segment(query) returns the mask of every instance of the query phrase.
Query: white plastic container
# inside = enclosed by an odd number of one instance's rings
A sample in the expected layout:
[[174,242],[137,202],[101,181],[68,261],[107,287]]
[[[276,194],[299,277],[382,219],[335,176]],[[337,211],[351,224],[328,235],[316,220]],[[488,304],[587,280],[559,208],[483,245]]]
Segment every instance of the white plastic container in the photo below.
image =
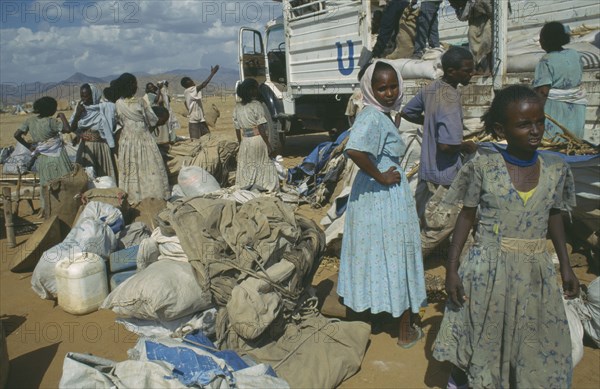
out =
[[108,294],[108,282],[105,262],[103,258],[96,254],[84,252],[73,256],[64,258],[57,262],[55,269],[57,288],[58,305],[66,312],[74,314],[85,314],[97,310]]

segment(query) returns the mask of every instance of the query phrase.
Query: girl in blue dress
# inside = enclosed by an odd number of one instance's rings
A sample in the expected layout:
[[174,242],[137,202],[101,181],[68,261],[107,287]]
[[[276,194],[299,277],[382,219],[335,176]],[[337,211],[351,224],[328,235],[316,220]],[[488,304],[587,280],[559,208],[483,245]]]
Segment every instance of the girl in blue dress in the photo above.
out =
[[379,60],[367,68],[360,82],[365,107],[356,118],[346,146],[346,153],[360,169],[352,186],[345,223],[341,255],[341,261],[337,293],[343,297],[344,305],[357,312],[370,310],[371,314],[386,312],[399,319],[400,326],[398,344],[404,348],[412,347],[423,335],[422,330],[413,323],[411,313],[417,313],[426,301],[426,297],[419,228],[414,200],[406,177],[399,164],[406,149],[395,124],[392,120],[391,111],[399,111],[402,99],[402,79],[399,71],[387,60]]

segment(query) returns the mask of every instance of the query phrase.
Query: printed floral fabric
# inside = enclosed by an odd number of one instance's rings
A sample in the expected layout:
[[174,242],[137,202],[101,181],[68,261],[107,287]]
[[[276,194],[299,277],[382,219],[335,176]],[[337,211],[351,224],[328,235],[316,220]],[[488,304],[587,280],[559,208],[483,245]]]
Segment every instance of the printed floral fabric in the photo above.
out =
[[571,385],[572,367],[570,333],[554,266],[545,245],[550,208],[569,209],[575,205],[574,183],[570,170],[560,157],[547,154],[540,155],[541,171],[538,185],[532,197],[525,204],[513,186],[503,158],[499,153],[476,157],[462,168],[444,201],[451,204],[461,199],[467,207],[479,207],[480,219],[474,245],[462,260],[459,272],[468,299],[461,308],[448,303],[442,323],[434,345],[434,357],[441,361],[449,361],[465,371],[469,379],[469,386],[475,388],[565,388]]

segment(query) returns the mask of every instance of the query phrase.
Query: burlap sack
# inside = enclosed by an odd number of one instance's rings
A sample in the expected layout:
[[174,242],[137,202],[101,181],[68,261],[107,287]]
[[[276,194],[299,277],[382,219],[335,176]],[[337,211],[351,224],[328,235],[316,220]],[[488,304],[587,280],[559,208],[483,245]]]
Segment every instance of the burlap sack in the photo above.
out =
[[57,245],[64,239],[65,235],[61,235],[61,229],[60,222],[56,214],[43,223],[25,242],[17,247],[17,252],[11,259],[10,270],[13,272],[22,272],[31,271],[34,269],[43,253],[47,250]]
[[229,172],[237,169],[237,163],[238,143],[232,140],[211,134],[201,138],[202,148],[198,152],[189,162],[189,166],[197,166],[201,167],[211,174],[219,183],[223,187],[229,186]]
[[405,9],[399,23],[399,31],[396,37],[396,47],[394,51],[385,58],[390,59],[409,58],[412,56],[414,49],[414,44],[416,32],[417,19],[420,11],[418,8],[414,9],[409,6],[405,8]]
[[96,188],[86,191],[82,196],[82,202],[84,206],[91,201],[97,201],[109,204],[114,206],[118,208],[123,212],[123,210],[128,208],[127,193],[123,190],[119,188]]
[[168,176],[170,185],[173,185],[177,183],[177,177],[182,167],[190,165],[190,161],[199,153],[202,148],[202,144],[200,140],[194,139],[187,139],[189,140],[180,141],[170,145],[167,154],[169,158],[166,163]]
[[101,305],[100,309],[111,309],[120,317],[132,317],[147,320],[153,320],[170,321],[187,315],[205,310],[212,306],[210,293],[203,291],[196,281],[192,267],[189,263],[167,260],[159,260],[128,279],[111,292]]
[[214,103],[207,107],[207,108],[204,113],[204,117],[207,125],[208,125],[209,129],[213,130],[216,126],[217,120],[220,116],[220,112],[216,105]]
[[82,205],[78,211],[76,221],[78,218],[80,213],[85,207],[85,205],[92,201],[96,201],[112,205],[120,210],[126,223],[129,224],[129,204],[127,200],[128,195],[125,191],[117,187],[118,188],[95,188],[87,191],[81,195],[81,201]]
[[151,198],[144,198],[137,204],[129,209],[129,215],[132,222],[141,222],[145,224],[153,231],[158,226],[155,216],[159,214],[166,206],[167,202],[163,199]]
[[52,216],[57,215],[62,224],[61,228],[66,235],[75,221],[80,205],[80,200],[79,195],[87,189],[88,181],[88,177],[83,168],[78,164],[74,164],[73,171],[69,174],[60,178],[50,181],[44,186],[42,192],[45,199],[45,218],[49,220]]

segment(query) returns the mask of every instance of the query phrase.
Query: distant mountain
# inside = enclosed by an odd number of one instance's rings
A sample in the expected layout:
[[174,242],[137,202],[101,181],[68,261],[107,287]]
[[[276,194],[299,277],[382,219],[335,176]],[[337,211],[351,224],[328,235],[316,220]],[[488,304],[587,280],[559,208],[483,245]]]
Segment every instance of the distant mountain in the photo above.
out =
[[100,78],[89,76],[79,72],[77,72],[68,78],[58,83],[61,84],[77,84],[79,85],[87,83],[101,84],[107,82],[106,78]]
[[[111,80],[116,79],[119,75],[111,75],[100,77],[92,76],[77,72],[66,79],[58,82],[44,83],[40,82],[24,83],[0,83],[0,104],[4,106],[14,104],[22,104],[26,102],[31,102],[43,96],[50,96],[60,100],[72,101],[79,99],[79,87],[85,83],[93,83],[102,88],[108,86]],[[149,81],[154,83],[164,80],[168,81],[171,94],[183,94],[183,87],[179,84],[182,77],[187,76],[200,83],[206,79],[210,73],[210,68],[199,69],[179,69],[171,70],[158,74],[150,74],[143,72],[134,73],[138,80],[138,96],[143,95],[145,86]],[[237,70],[220,67],[219,71],[213,78],[210,84],[204,91],[205,95],[231,94],[239,77]]]

